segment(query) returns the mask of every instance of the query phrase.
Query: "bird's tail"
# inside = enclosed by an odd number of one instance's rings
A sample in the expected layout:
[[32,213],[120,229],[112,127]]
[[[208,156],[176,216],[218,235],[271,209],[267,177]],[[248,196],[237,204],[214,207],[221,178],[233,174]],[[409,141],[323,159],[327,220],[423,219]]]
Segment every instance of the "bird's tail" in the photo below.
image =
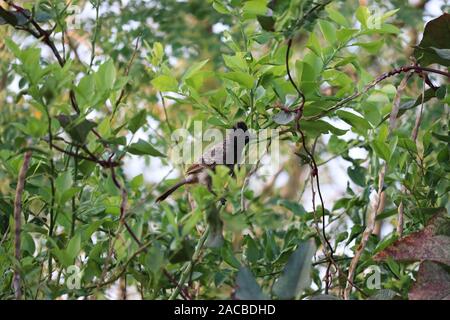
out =
[[180,187],[186,184],[191,183],[191,180],[188,179],[184,179],[177,183],[173,186],[167,190],[155,200],[157,201],[155,202],[159,202],[163,201],[170,195]]

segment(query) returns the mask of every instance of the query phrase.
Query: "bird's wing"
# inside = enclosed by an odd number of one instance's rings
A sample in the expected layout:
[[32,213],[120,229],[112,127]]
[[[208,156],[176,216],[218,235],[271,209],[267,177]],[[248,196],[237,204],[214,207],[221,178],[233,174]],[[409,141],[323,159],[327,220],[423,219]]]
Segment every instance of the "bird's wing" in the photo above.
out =
[[207,149],[203,154],[199,160],[195,163],[189,166],[186,172],[187,175],[194,174],[199,172],[205,169],[209,169],[213,170],[217,164],[224,164],[223,155],[224,150],[223,146],[223,142],[220,142],[212,147]]
[[186,175],[189,175],[197,173],[201,171],[208,166],[206,164],[198,163],[194,163],[188,167],[186,171]]

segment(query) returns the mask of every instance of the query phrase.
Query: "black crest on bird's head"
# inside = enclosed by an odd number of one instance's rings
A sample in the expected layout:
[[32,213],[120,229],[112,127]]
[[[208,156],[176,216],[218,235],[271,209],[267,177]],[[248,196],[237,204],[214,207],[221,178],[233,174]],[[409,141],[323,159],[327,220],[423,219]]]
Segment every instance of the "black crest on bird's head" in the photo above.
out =
[[244,121],[240,121],[238,122],[233,126],[233,130],[237,130],[240,129],[244,131],[244,132],[248,131],[248,128]]

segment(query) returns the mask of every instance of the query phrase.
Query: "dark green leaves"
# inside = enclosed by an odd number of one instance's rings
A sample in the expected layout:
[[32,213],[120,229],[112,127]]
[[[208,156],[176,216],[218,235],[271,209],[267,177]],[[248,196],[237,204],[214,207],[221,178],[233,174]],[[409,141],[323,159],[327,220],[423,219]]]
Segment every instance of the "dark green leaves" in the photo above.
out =
[[444,14],[426,24],[422,40],[416,48],[413,54],[421,65],[426,66],[433,63],[437,63],[446,66],[450,66],[450,14],[444,12]]
[[278,278],[273,287],[273,293],[277,295],[281,299],[291,299],[295,297],[310,285],[311,278],[310,276],[312,260],[311,260],[315,251],[315,245],[312,239],[302,243],[290,257],[283,271],[282,275]]
[[86,119],[80,118],[76,115],[66,116],[68,115],[58,115],[57,118],[60,124],[73,140],[74,141],[82,145],[86,140],[88,134],[93,128],[98,125],[94,122]]
[[349,167],[347,170],[347,172],[352,181],[356,184],[362,187],[364,187],[366,183],[365,184],[366,174],[366,170],[360,166],[355,166],[357,167]]
[[148,155],[158,157],[164,157],[166,156],[151,145],[151,144],[141,139],[139,139],[137,143],[132,143],[128,148],[128,152],[135,155]]
[[357,132],[363,134],[368,130],[372,128],[370,124],[367,120],[360,116],[354,113],[353,113],[346,111],[340,110],[336,112],[337,116],[352,126],[352,129]]
[[147,113],[146,110],[141,110],[130,120],[128,125],[128,129],[133,133],[137,132],[139,128],[141,128],[146,122],[146,117]]
[[257,15],[257,19],[264,31],[275,31],[274,26],[275,25],[275,21],[273,17],[271,16],[263,16],[259,15],[258,17]]
[[265,300],[269,298],[265,295],[262,291],[249,269],[243,266],[239,271],[237,276],[236,283],[236,287],[234,295],[234,298],[240,300]]

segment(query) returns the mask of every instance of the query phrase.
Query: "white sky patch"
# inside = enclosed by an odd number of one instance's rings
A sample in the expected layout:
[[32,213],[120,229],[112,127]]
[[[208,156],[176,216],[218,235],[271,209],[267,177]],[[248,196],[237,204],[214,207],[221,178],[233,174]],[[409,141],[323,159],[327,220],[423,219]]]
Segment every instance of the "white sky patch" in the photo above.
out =
[[224,24],[220,22],[218,22],[212,26],[212,29],[213,33],[218,34],[222,33],[222,32],[230,29],[230,27],[229,26]]

